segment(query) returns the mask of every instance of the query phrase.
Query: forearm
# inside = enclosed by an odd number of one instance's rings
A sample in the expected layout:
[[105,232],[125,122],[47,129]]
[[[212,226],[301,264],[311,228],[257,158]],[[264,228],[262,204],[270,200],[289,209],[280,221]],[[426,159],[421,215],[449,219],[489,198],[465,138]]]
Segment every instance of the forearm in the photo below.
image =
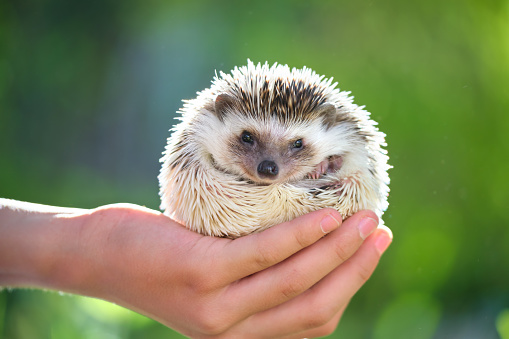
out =
[[61,279],[62,269],[72,254],[72,249],[76,241],[76,235],[79,231],[80,225],[83,219],[75,216],[88,214],[86,210],[48,206],[29,203],[5,199],[0,199],[0,286],[25,287],[59,288],[58,283]]

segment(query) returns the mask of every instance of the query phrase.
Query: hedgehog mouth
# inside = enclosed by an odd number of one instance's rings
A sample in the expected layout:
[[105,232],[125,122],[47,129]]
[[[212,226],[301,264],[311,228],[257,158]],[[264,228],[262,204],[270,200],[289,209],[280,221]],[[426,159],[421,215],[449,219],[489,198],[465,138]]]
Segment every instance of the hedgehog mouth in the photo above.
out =
[[323,176],[327,174],[337,172],[342,167],[343,163],[343,157],[339,155],[333,155],[322,161],[314,168],[314,170],[307,174],[305,178],[310,179],[318,179]]

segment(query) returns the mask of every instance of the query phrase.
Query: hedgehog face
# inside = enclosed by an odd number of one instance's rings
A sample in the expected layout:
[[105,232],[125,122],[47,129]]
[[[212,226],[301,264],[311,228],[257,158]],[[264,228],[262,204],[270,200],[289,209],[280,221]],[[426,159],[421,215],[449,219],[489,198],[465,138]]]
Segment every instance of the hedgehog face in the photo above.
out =
[[261,127],[258,122],[258,126],[245,126],[231,135],[228,141],[228,151],[230,168],[243,177],[258,184],[267,184],[285,182],[302,179],[313,165],[316,151],[305,136],[294,131],[285,131],[282,127],[275,124],[271,124]]
[[263,114],[255,110],[246,112],[245,108],[235,105],[238,101],[227,95],[218,95],[214,105],[206,105],[206,114],[200,114],[195,126],[196,139],[201,146],[200,158],[208,162],[211,167],[222,172],[236,176],[240,179],[262,185],[300,181],[304,179],[319,179],[322,175],[338,171],[343,165],[347,151],[351,149],[352,129],[348,127],[349,122],[336,122],[336,109],[330,104],[321,105],[298,119],[281,119],[281,114]]
[[[356,154],[357,161],[366,162],[357,155],[365,154],[356,118],[352,113],[356,106],[352,106],[350,97],[330,86],[331,79],[326,81],[305,69],[300,73],[283,69],[278,75],[249,77],[239,73],[235,78],[222,74],[223,79],[214,84],[213,89],[202,91],[196,100],[190,101],[185,109],[195,113],[188,116],[195,118],[192,130],[196,137],[200,161],[205,161],[213,168],[228,174],[233,174],[241,179],[259,184],[283,183],[302,180],[308,178],[317,179],[352,163],[351,154]],[[207,98],[206,102],[199,100],[202,96]]]
[[306,178],[327,155],[325,147],[318,147],[320,138],[326,133],[323,124],[319,121],[314,123],[310,122],[295,123],[290,126],[286,126],[276,119],[257,120],[243,115],[229,114],[220,121],[210,122],[203,125],[214,126],[208,129],[209,137],[213,142],[203,144],[213,167],[217,170],[237,176],[244,180],[263,185],[296,181]]

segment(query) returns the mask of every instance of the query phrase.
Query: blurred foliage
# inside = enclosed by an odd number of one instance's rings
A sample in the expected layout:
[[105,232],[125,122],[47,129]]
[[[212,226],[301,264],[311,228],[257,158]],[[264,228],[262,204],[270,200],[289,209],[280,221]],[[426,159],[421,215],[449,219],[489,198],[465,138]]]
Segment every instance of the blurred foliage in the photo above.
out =
[[[369,283],[354,297],[336,333],[345,338],[509,338],[509,228],[509,156],[509,3],[505,0],[401,1],[271,1],[245,2],[223,1],[112,1],[17,0],[0,2],[0,196],[39,203],[90,208],[109,203],[125,201],[158,208],[157,182],[158,160],[181,99],[194,97],[195,92],[207,87],[216,69],[227,71],[250,60],[286,63],[293,67],[307,66],[338,81],[341,88],[353,92],[357,103],[365,105],[386,135],[392,164],[390,206],[384,218],[396,237]],[[173,332],[154,321],[105,302],[50,292],[19,290],[0,292],[0,336],[7,338],[171,338]]]
[[500,335],[501,339],[509,339],[509,309],[506,309],[501,312],[497,318],[496,323],[497,329]]

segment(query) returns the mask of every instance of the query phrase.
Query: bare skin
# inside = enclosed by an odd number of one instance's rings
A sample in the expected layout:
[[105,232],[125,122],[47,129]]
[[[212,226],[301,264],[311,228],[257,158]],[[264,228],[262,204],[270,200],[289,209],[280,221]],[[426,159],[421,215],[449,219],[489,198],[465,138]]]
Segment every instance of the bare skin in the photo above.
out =
[[381,256],[392,240],[392,233],[386,228],[377,228],[377,216],[371,211],[360,211],[341,224],[341,217],[336,211],[328,209],[317,211],[259,233],[232,240],[204,236],[190,231],[159,212],[134,205],[119,204],[100,207],[92,210],[71,209],[25,203],[0,198],[0,286],[45,288],[94,297],[113,302],[152,318],[188,336],[199,338],[296,338],[322,336],[333,333],[350,299],[372,274]]

